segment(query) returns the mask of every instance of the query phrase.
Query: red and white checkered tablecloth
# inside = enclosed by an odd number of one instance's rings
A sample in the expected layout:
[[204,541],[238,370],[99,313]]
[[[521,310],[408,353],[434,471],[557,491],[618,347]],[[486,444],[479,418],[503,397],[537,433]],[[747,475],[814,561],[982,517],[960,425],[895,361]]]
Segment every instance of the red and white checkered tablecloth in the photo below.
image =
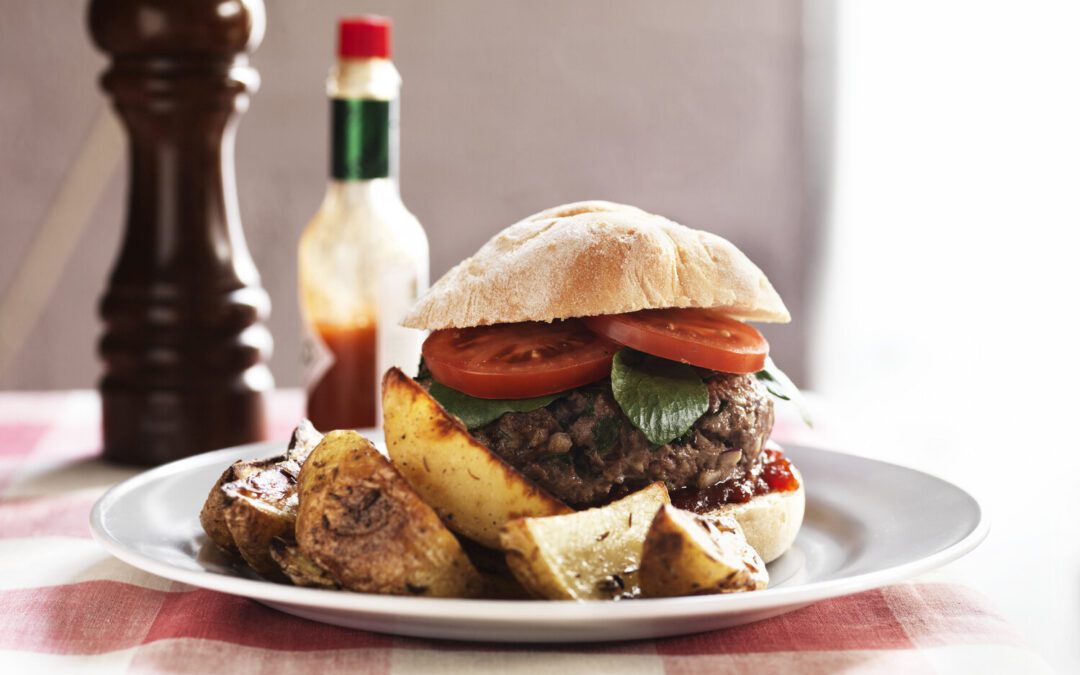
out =
[[[110,557],[89,537],[88,514],[93,502],[108,487],[136,472],[101,462],[98,401],[93,392],[0,393],[0,673],[72,671],[137,672],[501,673],[665,673],[972,672],[1047,672],[1049,668],[979,594],[959,584],[927,579],[823,602],[780,617],[740,627],[686,637],[615,644],[539,646],[447,642],[395,637],[324,625],[282,614],[249,600],[194,588],[148,575]],[[285,390],[272,398],[273,438],[285,438],[301,412],[299,394]],[[776,436],[790,439],[795,430],[779,424]]]

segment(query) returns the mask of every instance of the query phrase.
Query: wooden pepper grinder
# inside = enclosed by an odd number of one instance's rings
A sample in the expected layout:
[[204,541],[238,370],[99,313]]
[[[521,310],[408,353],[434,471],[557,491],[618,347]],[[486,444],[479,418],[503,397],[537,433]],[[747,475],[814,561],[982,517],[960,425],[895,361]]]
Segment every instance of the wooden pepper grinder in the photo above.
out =
[[261,440],[266,436],[265,393],[274,386],[266,361],[273,343],[264,324],[270,304],[244,240],[237,206],[233,154],[235,125],[260,80],[247,59],[265,33],[265,11],[260,0],[92,0],[89,12],[90,31],[96,43],[113,61],[101,80],[126,128],[130,145],[129,197],[125,238],[100,309],[106,328],[99,347],[106,369],[100,385],[103,405],[104,453],[109,460],[151,466],[212,449]]

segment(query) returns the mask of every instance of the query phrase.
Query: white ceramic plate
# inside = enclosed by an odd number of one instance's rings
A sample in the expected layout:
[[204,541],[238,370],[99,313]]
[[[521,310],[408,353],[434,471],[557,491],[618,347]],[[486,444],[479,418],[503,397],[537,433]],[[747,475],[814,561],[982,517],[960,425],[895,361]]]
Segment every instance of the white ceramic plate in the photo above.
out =
[[624,640],[688,634],[751,622],[788,612],[817,601],[878,587],[936,568],[970,551],[985,538],[989,526],[977,501],[958,487],[925,473],[887,463],[809,447],[787,446],[787,453],[802,472],[807,492],[806,520],[793,548],[769,567],[771,585],[767,590],[750,593],[612,602],[578,602],[438,599],[373,595],[303,588],[268,582],[236,568],[208,542],[197,517],[207,493],[226,466],[237,459],[264,457],[279,453],[285,444],[269,443],[227,449],[185,459],[143,473],[112,488],[97,503],[91,513],[92,534],[116,557],[145,571],[186,584],[250,598],[291,614],[323,622],[391,634],[459,640],[522,642],[574,642]]

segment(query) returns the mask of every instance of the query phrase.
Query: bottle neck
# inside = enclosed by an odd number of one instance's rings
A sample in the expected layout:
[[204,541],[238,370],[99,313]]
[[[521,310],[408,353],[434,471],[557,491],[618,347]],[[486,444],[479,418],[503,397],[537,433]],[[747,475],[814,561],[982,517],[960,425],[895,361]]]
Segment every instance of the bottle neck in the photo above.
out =
[[331,178],[340,181],[357,181],[396,177],[397,131],[394,121],[396,107],[392,101],[365,99],[336,98],[331,100]]
[[394,208],[402,202],[396,182],[390,178],[377,178],[364,180],[347,180],[331,179],[327,187],[322,208],[329,211],[343,210],[350,211],[375,204],[390,208]]
[[401,78],[390,61],[383,59],[344,59],[331,70],[327,88],[331,101],[331,133],[330,176],[335,181],[349,182],[387,179],[396,181],[399,137],[397,118],[397,102]]

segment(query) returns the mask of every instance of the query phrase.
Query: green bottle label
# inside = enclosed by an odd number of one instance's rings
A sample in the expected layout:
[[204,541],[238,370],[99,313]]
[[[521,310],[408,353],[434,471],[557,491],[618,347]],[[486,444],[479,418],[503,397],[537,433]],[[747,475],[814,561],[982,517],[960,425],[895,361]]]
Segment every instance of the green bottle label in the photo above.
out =
[[391,169],[393,112],[391,101],[361,99],[332,99],[332,146],[331,173],[333,178],[339,180],[362,180],[389,177]]

